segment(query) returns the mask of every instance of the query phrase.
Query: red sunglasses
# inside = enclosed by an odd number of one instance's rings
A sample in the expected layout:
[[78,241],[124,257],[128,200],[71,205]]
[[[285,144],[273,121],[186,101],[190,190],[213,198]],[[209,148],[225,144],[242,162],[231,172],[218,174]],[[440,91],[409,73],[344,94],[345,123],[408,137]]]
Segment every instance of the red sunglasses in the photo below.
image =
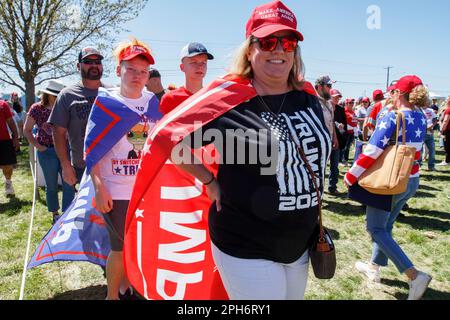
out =
[[269,37],[261,38],[256,38],[254,37],[251,41],[251,43],[255,43],[258,42],[261,50],[264,51],[274,51],[279,43],[280,43],[283,49],[283,51],[288,52],[292,52],[297,48],[298,44],[298,40],[296,37],[290,36],[276,37],[278,36],[267,36]]

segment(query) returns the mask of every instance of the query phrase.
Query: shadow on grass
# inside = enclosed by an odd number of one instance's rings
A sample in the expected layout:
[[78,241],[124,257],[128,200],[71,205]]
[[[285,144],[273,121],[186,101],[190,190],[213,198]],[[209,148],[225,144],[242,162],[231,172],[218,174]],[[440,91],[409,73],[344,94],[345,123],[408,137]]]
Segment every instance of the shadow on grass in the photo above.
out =
[[98,285],[75,290],[67,291],[59,294],[48,300],[104,300],[106,296],[107,292],[107,285]]
[[365,215],[365,206],[352,204],[349,200],[345,202],[341,203],[336,202],[328,200],[329,201],[325,200],[323,204],[323,209],[325,209],[334,213],[342,215],[358,216]]
[[[424,300],[449,300],[450,298],[450,293],[448,292],[439,291],[432,288],[428,288],[422,298]],[[409,286],[407,282],[405,281],[396,280],[388,279],[382,279],[381,282],[382,284],[387,286],[400,288],[408,291],[409,290]],[[393,295],[399,300],[406,300],[408,296],[409,295],[401,292],[397,292]]]
[[440,189],[426,185],[423,185],[421,184],[418,189],[419,190],[434,191],[440,191]]
[[397,223],[408,224],[412,227],[417,230],[423,230],[421,229],[430,230],[435,230],[443,232],[447,232],[450,228],[450,221],[444,221],[427,217],[420,216],[420,217],[416,216],[406,215],[398,219],[397,218]]
[[426,216],[430,216],[442,219],[449,220],[450,220],[450,213],[446,212],[439,211],[433,210],[428,210],[424,209],[414,208],[409,207],[408,209],[403,209],[403,211],[405,211],[409,213],[409,214]]
[[25,200],[15,197],[11,197],[7,199],[9,200],[9,201],[5,203],[0,203],[0,214],[2,214],[6,213],[7,216],[10,217],[17,215],[19,213],[23,206],[31,206],[33,201]]
[[421,198],[435,198],[436,196],[435,194],[418,190],[414,196],[414,197]]
[[443,181],[448,182],[449,180],[449,176],[448,174],[446,175],[443,173],[447,173],[448,172],[442,172],[443,174],[438,175],[427,174],[421,173],[421,174],[420,178],[424,180],[430,181],[434,181],[438,180],[439,181]]
[[339,240],[340,238],[340,233],[338,231],[327,227],[327,229],[331,236],[333,240]]

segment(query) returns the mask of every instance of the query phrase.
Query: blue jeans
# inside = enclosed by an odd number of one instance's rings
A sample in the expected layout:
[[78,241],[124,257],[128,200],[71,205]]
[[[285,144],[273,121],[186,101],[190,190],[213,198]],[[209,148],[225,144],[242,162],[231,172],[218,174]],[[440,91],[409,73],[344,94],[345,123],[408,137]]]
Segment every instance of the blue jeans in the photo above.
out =
[[356,140],[355,147],[355,152],[354,161],[356,161],[361,153],[363,152],[363,147],[366,143],[362,141],[358,140]]
[[46,197],[47,207],[49,212],[56,212],[59,210],[58,191],[58,176],[61,176],[62,184],[63,195],[62,200],[62,211],[64,212],[71,203],[74,197],[75,193],[74,187],[67,184],[63,181],[62,176],[62,171],[61,167],[60,162],[53,147],[49,147],[43,152],[38,151],[37,154],[39,161],[40,165],[42,169],[46,184]]
[[401,194],[393,196],[392,205],[392,209],[390,212],[367,206],[366,213],[366,217],[367,229],[372,238],[373,244],[373,249],[371,262],[380,266],[387,266],[389,258],[394,263],[398,270],[402,273],[413,266],[413,264],[409,259],[404,252],[393,238],[392,233],[393,225],[401,210],[408,200],[415,195],[419,185],[419,177],[414,178],[410,178],[406,191]]
[[329,181],[329,185],[328,187],[329,191],[336,191],[339,175],[339,163],[341,152],[340,148],[336,150],[332,150],[331,152],[330,159],[330,168]]
[[[428,149],[429,153],[428,158],[428,169],[435,169],[435,146],[434,135],[432,134],[427,133],[425,137],[424,144]],[[424,154],[422,149],[422,160],[423,158],[423,154]]]

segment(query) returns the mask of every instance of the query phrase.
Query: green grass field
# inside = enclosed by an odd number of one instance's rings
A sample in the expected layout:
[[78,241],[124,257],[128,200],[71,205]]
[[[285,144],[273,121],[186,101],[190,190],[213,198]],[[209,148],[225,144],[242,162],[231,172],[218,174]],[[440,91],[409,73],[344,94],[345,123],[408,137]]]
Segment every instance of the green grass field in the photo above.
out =
[[[344,197],[334,197],[326,194],[324,204],[324,223],[332,231],[337,251],[337,269],[335,277],[330,280],[317,280],[311,271],[305,299],[334,299],[353,300],[368,299],[387,300],[406,299],[408,292],[408,284],[405,276],[400,275],[392,263],[382,270],[382,282],[377,285],[369,284],[354,268],[354,263],[358,260],[369,260],[371,255],[371,241],[365,230],[365,212],[363,206]],[[450,167],[439,167],[439,172],[422,171],[420,189],[416,196],[408,202],[409,208],[403,211],[405,217],[400,217],[394,228],[394,236],[417,267],[432,275],[433,279],[423,298],[431,300],[450,300]],[[8,199],[4,196],[4,181],[2,176],[0,187],[0,300],[18,299],[32,204],[33,185],[26,147],[22,147],[18,166],[13,175],[13,181],[16,192],[16,198]],[[104,299],[106,295],[106,281],[100,267],[82,262],[56,262],[32,269],[28,272],[24,298],[28,300],[43,299],[74,299],[81,300]],[[45,200],[41,200],[37,203],[30,256],[51,226],[51,215],[46,211]],[[443,150],[437,149],[437,163],[443,160]],[[44,190],[40,189],[40,199],[46,199]],[[339,188],[341,192],[345,190],[341,177]],[[341,175],[346,168],[340,167]]]

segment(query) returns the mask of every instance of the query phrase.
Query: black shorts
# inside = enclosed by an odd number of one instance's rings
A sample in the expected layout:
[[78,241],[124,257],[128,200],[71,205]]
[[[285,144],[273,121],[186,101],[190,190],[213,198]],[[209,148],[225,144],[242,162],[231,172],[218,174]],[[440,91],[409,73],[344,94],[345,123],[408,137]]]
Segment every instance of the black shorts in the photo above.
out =
[[13,140],[9,139],[11,140],[0,140],[0,165],[4,166],[5,165],[12,165],[17,164],[16,153],[13,142]]
[[109,235],[111,247],[111,251],[122,251],[123,249],[124,234],[126,215],[128,207],[129,201],[127,200],[113,200],[113,209],[108,213],[102,215],[106,223]]

